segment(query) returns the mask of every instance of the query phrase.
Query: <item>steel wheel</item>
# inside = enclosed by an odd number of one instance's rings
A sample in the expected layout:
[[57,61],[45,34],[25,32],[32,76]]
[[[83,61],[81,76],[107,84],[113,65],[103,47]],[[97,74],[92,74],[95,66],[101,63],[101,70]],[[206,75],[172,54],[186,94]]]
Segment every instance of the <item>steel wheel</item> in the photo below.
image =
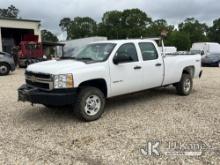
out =
[[190,79],[185,79],[184,84],[184,86],[183,87],[185,92],[188,93],[191,88],[191,83]]
[[192,90],[193,85],[193,81],[191,75],[187,74],[183,74],[180,82],[176,84],[175,85],[177,92],[179,95],[186,96],[190,94]]
[[85,86],[87,87],[81,87],[76,99],[76,101],[74,105],[74,111],[77,117],[85,121],[93,121],[99,119],[102,115],[104,111],[105,101],[105,97],[102,91],[99,89],[95,87]]
[[85,111],[85,113],[90,116],[92,116],[96,115],[99,111],[101,107],[101,100],[98,96],[94,95],[89,96],[86,100],[85,109],[84,107]]

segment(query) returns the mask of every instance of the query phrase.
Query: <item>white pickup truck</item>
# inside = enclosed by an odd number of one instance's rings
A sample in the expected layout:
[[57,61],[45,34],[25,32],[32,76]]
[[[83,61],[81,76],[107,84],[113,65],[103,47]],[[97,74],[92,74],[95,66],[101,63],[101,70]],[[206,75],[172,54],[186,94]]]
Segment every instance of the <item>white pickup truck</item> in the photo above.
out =
[[33,104],[42,104],[48,107],[72,105],[75,112],[78,117],[86,121],[92,121],[100,118],[104,111],[105,101],[108,98],[140,91],[152,88],[173,85],[176,89],[178,94],[185,96],[190,94],[193,86],[193,78],[201,77],[202,73],[201,66],[201,55],[167,55],[161,54],[157,45],[153,40],[118,40],[116,41],[108,41],[96,42],[89,44],[76,54],[65,59],[53,60],[30,65],[26,70],[25,74],[26,80],[26,84],[22,85],[18,90],[18,96],[20,101],[27,101]]

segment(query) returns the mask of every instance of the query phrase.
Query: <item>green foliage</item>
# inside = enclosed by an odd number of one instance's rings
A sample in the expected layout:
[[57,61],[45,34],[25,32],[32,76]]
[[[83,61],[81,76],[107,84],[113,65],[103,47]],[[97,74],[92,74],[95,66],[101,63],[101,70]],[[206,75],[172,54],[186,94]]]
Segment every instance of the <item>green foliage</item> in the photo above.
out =
[[210,40],[210,41],[215,42],[216,42],[220,43],[220,18],[213,21],[213,25],[214,26],[210,27],[209,31],[208,36]]
[[122,14],[122,23],[123,27],[125,30],[126,34],[126,38],[138,38],[143,37],[145,31],[147,26],[152,22],[151,18],[148,17],[146,13],[138,9],[127,9],[129,10],[124,10]]
[[177,47],[178,51],[180,51],[189,50],[191,46],[191,43],[189,34],[185,32],[175,31],[171,32],[171,33],[165,41],[165,45],[172,46],[173,46]]
[[19,11],[15,6],[11,5],[6,9],[0,9],[0,17],[7,18],[17,18],[18,16]]
[[189,37],[190,35],[191,44],[195,42],[204,42],[208,40],[207,36],[206,35],[206,34],[208,30],[208,28],[206,24],[203,24],[199,23],[199,21],[193,18],[187,18],[183,23],[179,24],[179,31],[182,32],[188,33]]
[[62,31],[66,31],[67,35],[67,38],[68,40],[71,35],[71,21],[72,23],[71,19],[66,17],[67,18],[64,18],[61,20],[59,25]]
[[122,23],[122,12],[118,11],[112,11],[104,13],[102,20],[103,21],[99,24],[98,25],[98,35],[103,36],[105,36],[109,38],[110,39],[120,39],[125,38],[125,36]]
[[161,19],[153,21],[150,25],[146,30],[146,36],[151,37],[157,37],[161,35],[161,31],[163,31],[164,30],[168,32],[168,36],[174,29],[174,26],[170,25],[168,25],[167,21],[163,19]]
[[47,30],[42,30],[41,33],[42,39],[43,41],[56,42],[58,41],[58,39],[54,34]]
[[89,17],[75,17],[74,20],[72,20],[69,18],[63,18],[60,22],[59,26],[60,26],[62,30],[67,32],[67,39],[74,39],[88,37],[96,35],[97,28],[96,21]]
[[146,13],[138,9],[130,9],[126,10],[122,11],[124,12],[116,11],[111,11],[104,13],[102,20],[102,21],[98,26],[98,35],[105,36],[106,36],[110,39],[115,39],[134,38],[139,38],[143,36],[145,32],[146,28],[151,22],[151,18],[148,17]]
[[204,42],[209,41],[220,42],[220,19],[218,19],[213,22],[213,26],[209,28],[206,24],[201,23],[197,20],[193,18],[188,18],[183,22],[178,25],[178,29],[175,29],[173,25],[169,25],[165,19],[159,19],[154,21],[144,12],[138,9],[128,9],[123,11],[119,11],[115,10],[104,13],[103,17],[101,22],[97,24],[92,18],[88,17],[77,17],[72,20],[69,18],[63,18],[60,22],[59,26],[60,26],[62,30],[67,32],[67,39],[73,39],[92,36],[98,35],[101,36],[105,36],[109,39],[123,39],[130,38],[153,37],[157,37],[161,35],[161,31],[168,31],[167,37],[165,40],[165,44],[171,46],[176,46],[178,50],[189,50],[192,43],[197,42]]

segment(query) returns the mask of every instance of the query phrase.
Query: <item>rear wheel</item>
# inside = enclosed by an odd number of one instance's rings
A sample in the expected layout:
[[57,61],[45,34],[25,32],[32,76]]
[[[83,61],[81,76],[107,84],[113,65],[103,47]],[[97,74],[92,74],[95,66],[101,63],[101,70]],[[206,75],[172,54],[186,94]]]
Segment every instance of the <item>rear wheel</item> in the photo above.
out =
[[178,94],[184,96],[186,96],[190,94],[192,90],[193,85],[193,81],[191,75],[189,74],[183,74],[180,82],[176,84],[176,89]]
[[104,111],[105,102],[105,98],[103,92],[97,88],[93,87],[83,87],[79,92],[78,97],[77,95],[77,100],[74,107],[74,111],[77,117],[83,120],[88,121],[92,121],[96,120],[100,118]]
[[0,66],[0,75],[8,75],[10,71],[10,67],[6,64],[5,63],[1,63]]

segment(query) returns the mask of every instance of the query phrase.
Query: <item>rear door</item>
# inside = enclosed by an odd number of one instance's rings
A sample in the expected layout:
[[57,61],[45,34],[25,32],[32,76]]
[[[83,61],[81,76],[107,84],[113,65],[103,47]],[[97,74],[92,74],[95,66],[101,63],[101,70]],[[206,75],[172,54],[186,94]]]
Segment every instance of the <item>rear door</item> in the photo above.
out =
[[[110,67],[111,87],[111,96],[115,96],[130,93],[141,90],[141,83],[143,82],[142,73],[142,65],[139,59],[136,47],[134,43],[125,43],[120,46],[110,61]],[[114,56],[125,56],[130,57],[130,60],[119,64],[114,64],[113,61]]]
[[164,65],[162,57],[158,52],[155,46],[156,45],[151,42],[139,42],[138,44],[142,55],[143,65],[143,79],[144,89],[150,89],[148,88],[158,87],[162,85],[163,77]]

